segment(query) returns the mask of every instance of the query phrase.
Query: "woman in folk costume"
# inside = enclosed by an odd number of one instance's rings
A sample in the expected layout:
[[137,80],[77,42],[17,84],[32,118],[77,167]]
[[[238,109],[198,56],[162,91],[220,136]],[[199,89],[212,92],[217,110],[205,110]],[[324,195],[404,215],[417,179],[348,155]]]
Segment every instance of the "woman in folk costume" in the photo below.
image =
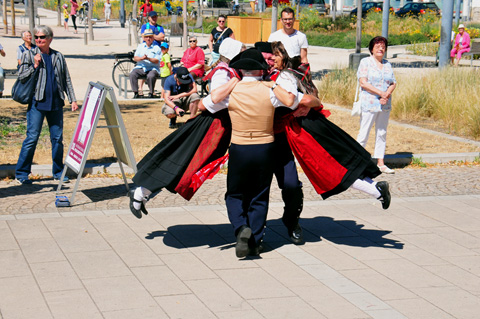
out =
[[[325,118],[331,113],[322,109],[318,110],[310,110],[305,117],[295,117],[291,114],[283,115],[281,124],[286,133],[288,141],[298,161],[317,192],[325,199],[331,196],[341,193],[350,187],[364,192],[381,201],[383,209],[387,209],[390,204],[390,195],[388,181],[376,182],[371,179],[381,174],[377,166],[372,162],[370,154],[348,134],[330,121]],[[300,82],[295,73],[290,67],[289,57],[281,42],[273,42],[272,47],[275,58],[275,68],[280,72],[276,78],[276,83],[288,91],[293,97],[295,87],[308,92],[309,84]]]
[[[230,142],[231,124],[226,107],[228,101],[217,101],[226,106],[213,112],[208,109],[197,116],[189,120],[180,128],[168,136],[153,148],[137,165],[138,171],[133,180],[138,187],[130,193],[130,211],[138,218],[142,218],[142,213],[148,214],[145,205],[150,195],[165,188],[174,193],[177,192],[188,201],[198,188],[192,187],[192,176],[204,166],[224,155]],[[213,74],[211,85],[212,90],[224,85],[236,74],[234,70],[228,67],[228,61],[241,52],[243,46],[241,42],[231,39],[225,39],[220,48],[222,62],[209,74]]]

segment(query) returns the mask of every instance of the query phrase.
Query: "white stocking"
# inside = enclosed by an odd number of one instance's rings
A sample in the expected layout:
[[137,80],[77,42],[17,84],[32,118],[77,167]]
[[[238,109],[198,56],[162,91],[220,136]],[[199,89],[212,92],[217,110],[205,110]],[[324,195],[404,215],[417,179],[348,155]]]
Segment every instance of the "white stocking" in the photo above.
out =
[[357,190],[361,191],[370,195],[377,199],[381,196],[380,192],[379,191],[376,187],[376,182],[371,179],[367,177],[362,180],[358,179],[353,183],[351,187]]
[[[138,200],[139,201],[143,201],[144,205],[147,202],[148,198],[148,197],[152,192],[149,190],[145,188],[140,186],[135,189],[134,195],[134,199]],[[137,202],[133,202],[133,205],[135,209],[139,210],[141,207],[141,203]]]

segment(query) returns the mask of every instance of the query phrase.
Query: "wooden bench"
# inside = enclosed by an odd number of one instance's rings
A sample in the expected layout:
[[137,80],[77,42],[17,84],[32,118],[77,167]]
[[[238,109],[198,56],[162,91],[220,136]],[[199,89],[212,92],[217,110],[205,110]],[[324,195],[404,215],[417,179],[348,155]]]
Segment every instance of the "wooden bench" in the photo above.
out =
[[476,40],[472,40],[471,43],[471,45],[470,52],[464,53],[463,56],[470,56],[471,58],[470,65],[472,68],[473,58],[474,60],[474,55],[480,55],[480,41]]

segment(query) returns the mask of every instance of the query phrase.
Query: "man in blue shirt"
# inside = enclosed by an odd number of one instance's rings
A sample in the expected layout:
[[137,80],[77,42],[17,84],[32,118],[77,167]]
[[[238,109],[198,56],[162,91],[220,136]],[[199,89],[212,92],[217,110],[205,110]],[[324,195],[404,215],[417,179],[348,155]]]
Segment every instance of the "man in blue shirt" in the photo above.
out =
[[159,46],[153,45],[154,37],[153,33],[151,29],[147,29],[143,34],[144,42],[138,45],[135,54],[134,59],[137,63],[136,65],[129,75],[132,89],[134,93],[134,98],[139,98],[143,97],[138,94],[138,78],[146,76],[148,86],[150,91],[149,98],[154,98],[154,89],[157,77],[160,73],[159,63],[161,58],[161,50]]
[[148,15],[148,22],[141,27],[141,34],[142,34],[147,30],[151,29],[154,35],[154,40],[153,44],[159,46],[164,41],[165,35],[164,28],[156,23],[158,18],[157,12],[153,11],[150,11]]
[[190,117],[194,117],[197,113],[200,97],[197,93],[197,85],[186,67],[179,67],[176,72],[176,73],[166,78],[164,86],[164,95],[165,103],[162,109],[162,113],[168,118],[170,118],[169,128],[176,128],[176,117],[184,115],[185,111],[190,110]]

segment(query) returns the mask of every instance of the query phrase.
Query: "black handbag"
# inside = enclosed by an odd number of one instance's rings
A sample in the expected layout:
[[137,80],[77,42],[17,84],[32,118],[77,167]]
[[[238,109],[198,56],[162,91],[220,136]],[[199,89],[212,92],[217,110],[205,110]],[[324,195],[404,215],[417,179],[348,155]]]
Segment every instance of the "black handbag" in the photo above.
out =
[[37,81],[38,77],[39,68],[37,68],[32,75],[26,81],[22,83],[18,78],[12,88],[12,99],[17,102],[21,104],[30,104],[33,98],[35,91]]

